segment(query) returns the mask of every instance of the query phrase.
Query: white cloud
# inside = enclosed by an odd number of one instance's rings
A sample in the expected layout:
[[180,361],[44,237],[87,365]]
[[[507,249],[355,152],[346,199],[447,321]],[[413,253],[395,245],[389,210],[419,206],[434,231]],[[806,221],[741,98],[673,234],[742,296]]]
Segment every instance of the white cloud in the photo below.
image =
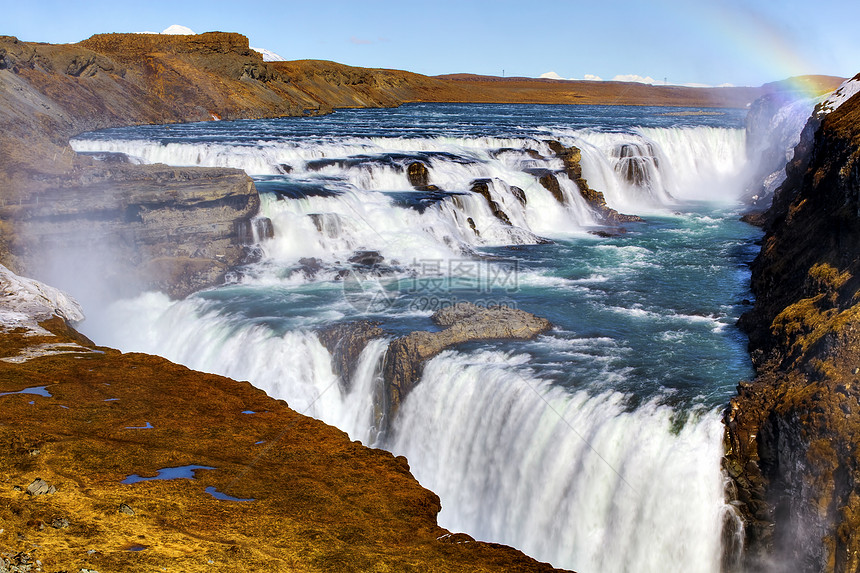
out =
[[350,42],[353,44],[360,45],[369,45],[373,43],[371,40],[364,39],[354,36],[350,38]]
[[548,79],[558,80],[562,80],[565,79],[555,72],[554,71],[550,71],[540,75],[539,78]]
[[626,82],[634,82],[648,84],[653,84],[657,82],[649,76],[644,77],[639,75],[633,74],[623,74],[617,75],[611,81]]
[[161,32],[161,34],[174,35],[196,35],[194,31],[187,27],[175,24],[170,26]]
[[[540,75],[539,78],[558,80],[583,81],[577,78],[565,78],[553,71],[550,71]],[[588,81],[604,81],[600,76],[592,74],[585,74],[583,80]]]

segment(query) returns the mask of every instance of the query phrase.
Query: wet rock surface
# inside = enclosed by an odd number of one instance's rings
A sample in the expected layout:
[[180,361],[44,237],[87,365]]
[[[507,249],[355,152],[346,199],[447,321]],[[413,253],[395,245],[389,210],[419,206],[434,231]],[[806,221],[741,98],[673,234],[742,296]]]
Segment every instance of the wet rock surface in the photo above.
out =
[[444,350],[466,342],[486,340],[528,340],[552,328],[550,321],[522,310],[505,307],[482,308],[470,303],[459,303],[439,310],[431,316],[433,322],[444,329],[436,332],[418,331],[392,341],[389,346],[384,365],[384,377],[386,384],[390,417],[394,414],[402,401],[418,381],[424,363]]
[[[641,217],[623,214],[609,207],[606,203],[603,193],[590,188],[587,181],[582,177],[581,161],[582,157],[581,150],[574,146],[566,147],[559,142],[554,140],[544,141],[557,157],[563,161],[564,167],[563,171],[571,181],[575,183],[581,195],[604,224],[615,225],[625,223],[642,221]],[[560,203],[564,203],[565,199],[561,190],[557,179],[554,174],[549,173],[540,177],[539,181]]]
[[512,225],[509,217],[497,202],[493,199],[489,188],[491,183],[490,179],[477,179],[479,180],[472,181],[470,191],[482,196],[486,201],[492,212],[495,217],[507,225]]
[[856,477],[860,472],[860,306],[857,302],[860,291],[860,200],[856,191],[860,186],[860,98],[855,97],[821,121],[809,123],[787,171],[787,180],[775,195],[772,207],[762,219],[767,232],[760,253],[752,266],[752,286],[757,296],[754,308],[742,317],[741,326],[749,333],[751,354],[757,375],[754,381],[740,385],[726,412],[726,469],[733,481],[737,507],[747,522],[745,563],[747,570],[856,571],[860,566],[860,491]]
[[353,377],[361,353],[369,341],[383,336],[384,332],[375,321],[364,320],[351,322],[335,324],[318,331],[317,334],[321,342],[331,352],[333,369],[340,378],[347,392],[351,390]]

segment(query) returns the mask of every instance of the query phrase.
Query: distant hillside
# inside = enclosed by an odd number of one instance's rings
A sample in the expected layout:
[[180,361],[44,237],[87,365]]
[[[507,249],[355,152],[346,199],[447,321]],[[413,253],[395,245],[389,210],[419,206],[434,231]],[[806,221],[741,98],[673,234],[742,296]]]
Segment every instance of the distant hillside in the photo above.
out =
[[559,80],[543,78],[501,77],[466,74],[448,74],[434,77],[462,93],[468,94],[469,101],[493,103],[521,103],[679,106],[702,107],[732,107],[743,108],[762,95],[775,91],[794,91],[805,86],[809,92],[825,93],[836,88],[844,79],[827,76],[807,76],[764,85],[760,87],[720,87],[708,88],[653,85],[631,82],[600,82],[581,80]]

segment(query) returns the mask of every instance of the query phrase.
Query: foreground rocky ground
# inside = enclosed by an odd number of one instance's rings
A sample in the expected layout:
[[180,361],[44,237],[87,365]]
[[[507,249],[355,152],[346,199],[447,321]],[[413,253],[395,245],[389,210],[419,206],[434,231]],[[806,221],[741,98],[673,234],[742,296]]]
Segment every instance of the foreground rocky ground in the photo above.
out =
[[[58,294],[28,281],[22,282],[3,270],[4,297],[0,302],[0,525],[0,563],[45,571],[348,571],[554,571],[507,546],[476,542],[465,534],[453,534],[435,524],[440,500],[413,479],[406,459],[350,441],[346,433],[294,411],[247,383],[196,372],[153,356],[99,348],[70,329],[58,314],[68,313],[69,303],[52,310]],[[181,468],[174,479],[154,479],[172,469]]]

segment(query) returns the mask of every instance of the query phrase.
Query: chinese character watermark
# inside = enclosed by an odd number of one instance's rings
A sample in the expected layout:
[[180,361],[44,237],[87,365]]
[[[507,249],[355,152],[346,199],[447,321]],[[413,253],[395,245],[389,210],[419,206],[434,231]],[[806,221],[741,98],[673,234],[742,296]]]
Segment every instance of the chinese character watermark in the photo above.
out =
[[343,282],[343,289],[346,301],[361,313],[383,312],[396,304],[413,311],[432,312],[466,301],[484,307],[517,306],[509,296],[519,291],[520,263],[515,259],[454,259],[429,258],[412,260],[410,276],[399,278],[376,269],[351,269]]

